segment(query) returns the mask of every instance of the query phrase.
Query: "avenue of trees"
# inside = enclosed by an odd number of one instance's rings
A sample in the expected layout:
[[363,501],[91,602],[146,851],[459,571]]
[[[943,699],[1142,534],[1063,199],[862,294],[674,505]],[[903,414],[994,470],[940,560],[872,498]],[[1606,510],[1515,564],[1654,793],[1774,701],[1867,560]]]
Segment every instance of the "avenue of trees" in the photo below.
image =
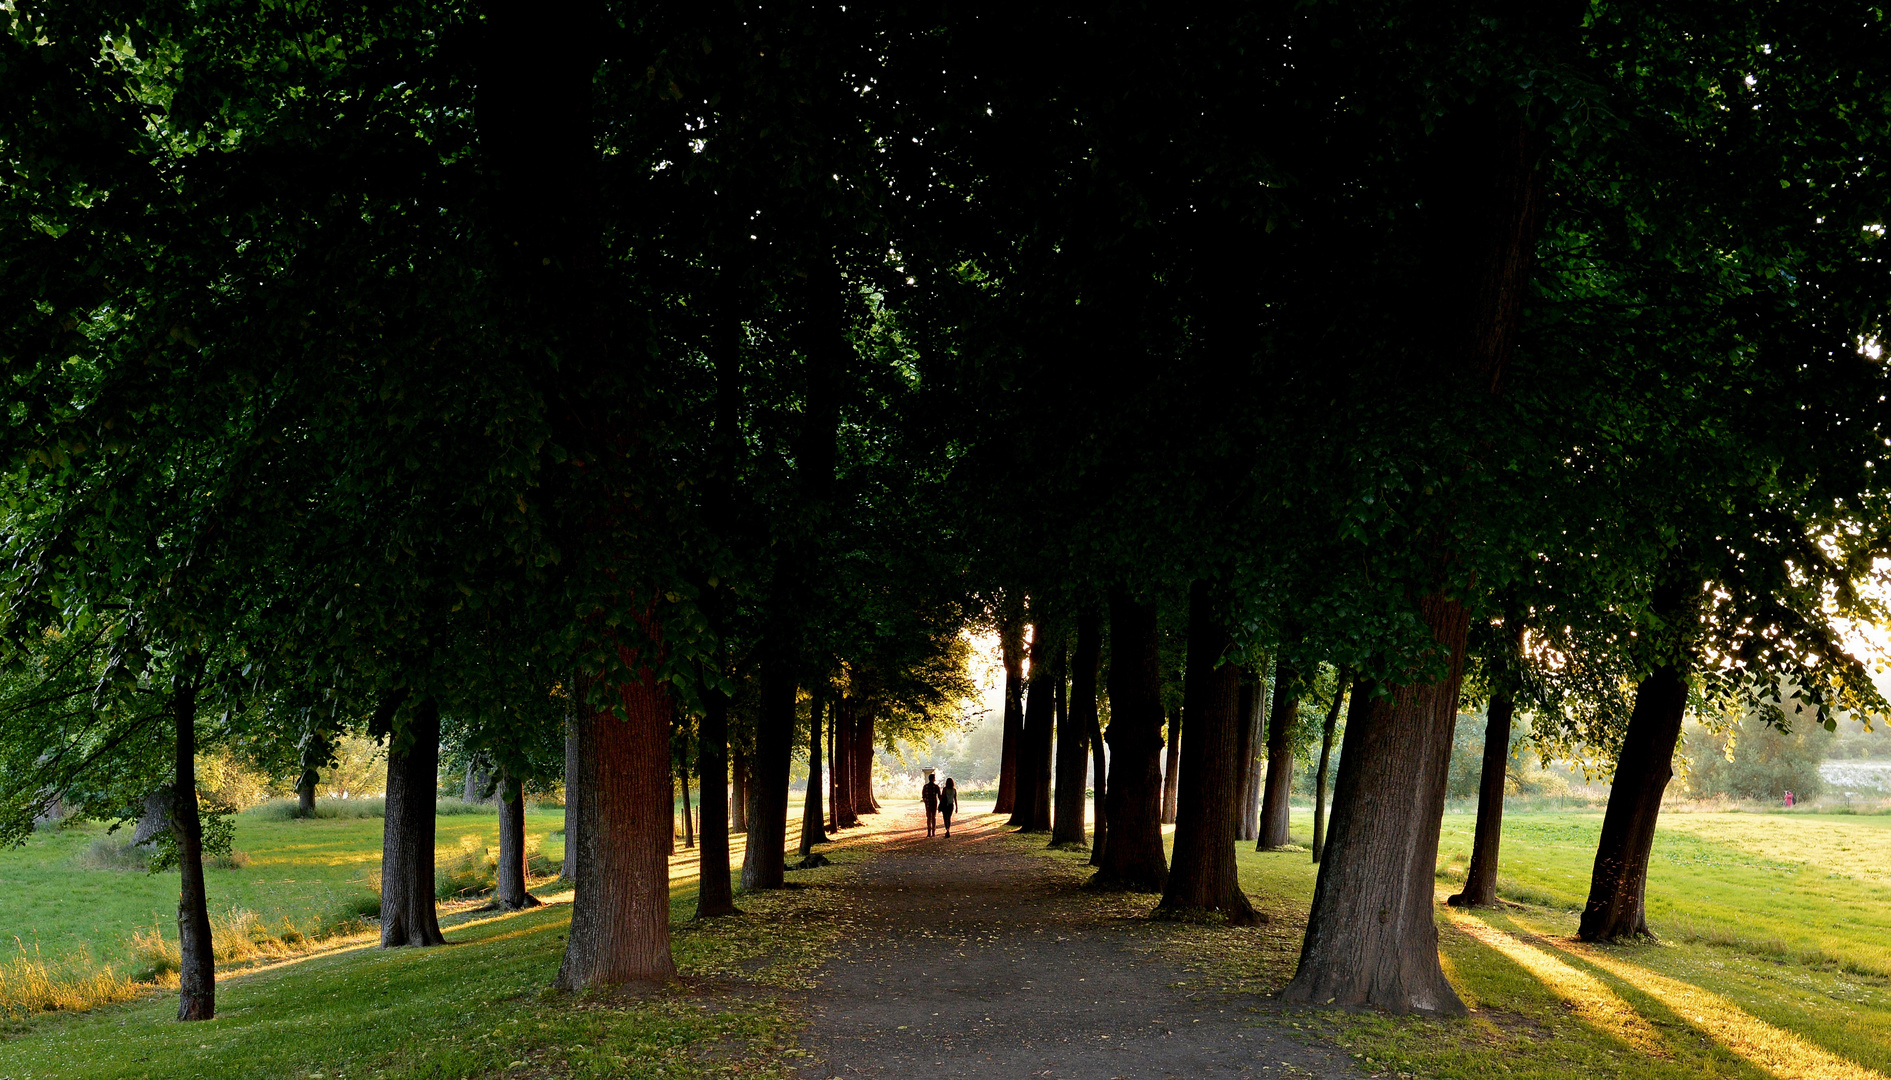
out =
[[[872,749],[941,730],[966,692],[967,632],[996,634],[1007,670],[998,810],[1016,827],[1092,851],[1096,887],[1160,892],[1159,913],[1257,919],[1235,876],[1235,843],[1284,844],[1293,747],[1320,744],[1319,875],[1291,1002],[1461,1013],[1436,956],[1434,865],[1457,713],[1483,705],[1491,759],[1464,904],[1493,903],[1508,725],[1525,712],[1542,744],[1614,762],[1583,937],[1639,936],[1649,844],[1689,704],[1788,728],[1886,709],[1843,636],[1881,613],[1871,583],[1891,545],[1884,333],[1891,62],[1883,11],[1865,4],[1328,2],[1201,9],[1159,4],[513,4],[19,0],[0,13],[0,470],[0,836],[18,842],[51,805],[129,822],[161,792],[180,876],[181,1019],[215,1015],[203,862],[196,754],[227,746],[278,775],[314,776],[346,733],[389,747],[382,945],[436,945],[432,812],[442,745],[483,760],[518,862],[522,790],[563,779],[574,903],[560,988],[669,978],[668,855],[678,769],[701,786],[702,918],[738,915],[727,836],[746,833],[741,890],[782,887],[790,812],[821,833],[873,812]],[[812,754],[833,776],[790,807],[790,762]],[[1085,768],[1096,769],[1094,829],[1084,829]],[[502,870],[501,903],[530,900]]]

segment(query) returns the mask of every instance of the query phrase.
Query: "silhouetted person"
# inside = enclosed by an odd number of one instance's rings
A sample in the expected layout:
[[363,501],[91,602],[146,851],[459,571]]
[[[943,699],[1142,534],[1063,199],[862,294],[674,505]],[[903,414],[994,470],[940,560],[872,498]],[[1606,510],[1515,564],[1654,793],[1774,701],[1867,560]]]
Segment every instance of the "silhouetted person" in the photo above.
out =
[[936,832],[936,822],[940,801],[941,788],[929,774],[926,784],[922,789],[922,801],[925,807],[928,833],[929,837],[934,836]]
[[939,793],[938,800],[939,810],[942,816],[946,836],[950,836],[950,829],[952,813],[956,807],[957,794],[954,781],[949,777],[945,782],[943,790]]

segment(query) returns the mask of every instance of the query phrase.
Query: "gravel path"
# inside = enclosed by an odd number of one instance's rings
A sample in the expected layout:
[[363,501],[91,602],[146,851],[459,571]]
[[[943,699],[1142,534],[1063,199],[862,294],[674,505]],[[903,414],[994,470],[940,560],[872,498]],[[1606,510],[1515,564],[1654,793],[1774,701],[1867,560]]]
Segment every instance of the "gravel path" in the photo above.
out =
[[824,969],[811,1002],[810,1061],[801,1071],[802,1080],[873,1078],[1067,1078],[1071,1080],[1149,1080],[1186,1077],[1356,1077],[1341,1052],[1297,1041],[1247,999],[1175,984],[1200,981],[1135,947],[1160,930],[1141,922],[1101,916],[1054,863],[1000,841],[1003,818],[978,814],[955,822],[954,836],[927,839],[919,810],[889,806],[893,829],[845,887],[858,928]]

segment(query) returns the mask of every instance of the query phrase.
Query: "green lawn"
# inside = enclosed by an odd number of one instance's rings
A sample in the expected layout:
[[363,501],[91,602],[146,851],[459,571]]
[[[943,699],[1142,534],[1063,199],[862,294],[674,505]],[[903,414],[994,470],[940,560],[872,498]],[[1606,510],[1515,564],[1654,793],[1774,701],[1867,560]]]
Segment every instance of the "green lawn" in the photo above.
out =
[[[162,926],[167,937],[176,937],[177,875],[82,868],[83,853],[106,831],[103,825],[85,824],[34,833],[23,848],[0,851],[0,879],[8,883],[11,902],[0,910],[0,941],[10,945],[15,939],[56,964],[83,953],[122,972],[131,964],[128,939],[136,931]],[[258,913],[267,929],[278,930],[286,919],[303,925],[316,916],[332,920],[347,900],[366,894],[369,875],[379,870],[382,823],[380,818],[264,821],[247,814],[237,816],[234,849],[247,853],[251,863],[242,869],[206,869],[209,909],[218,914],[237,906]],[[445,864],[460,854],[463,842],[497,847],[497,814],[465,814],[437,818],[437,861]],[[545,838],[563,827],[562,810],[527,813],[527,839],[537,838],[545,854],[562,859],[562,841]],[[121,829],[114,841],[129,835]]]
[[[1645,896],[1659,944],[1598,948],[1573,941],[1601,819],[1600,814],[1511,814],[1500,864],[1500,892],[1519,903],[1496,912],[1461,914],[1440,910],[1441,951],[1447,974],[1473,1012],[1470,1022],[1290,1011],[1289,1022],[1343,1045],[1370,1072],[1440,1078],[1647,1078],[1738,1077],[1753,1080],[1880,1080],[1891,1073],[1891,980],[1886,965],[1891,895],[1878,868],[1891,865],[1891,819],[1809,814],[1664,814]],[[1165,946],[1220,986],[1268,996],[1293,975],[1316,873],[1307,852],[1256,853],[1244,844],[1238,858],[1244,886],[1273,921],[1260,929],[1179,928]],[[1475,819],[1467,813],[1444,819],[1438,897],[1454,892],[1467,856]],[[1310,814],[1295,817],[1297,840],[1306,844]]]

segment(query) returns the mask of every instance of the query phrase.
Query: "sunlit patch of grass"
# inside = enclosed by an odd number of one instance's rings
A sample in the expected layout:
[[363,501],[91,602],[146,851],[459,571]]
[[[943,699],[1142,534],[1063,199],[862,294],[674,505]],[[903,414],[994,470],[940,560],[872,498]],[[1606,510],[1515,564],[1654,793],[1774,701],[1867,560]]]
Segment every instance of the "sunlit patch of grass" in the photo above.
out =
[[49,962],[42,957],[36,944],[30,947],[16,939],[16,953],[0,966],[0,1019],[17,1022],[39,1013],[57,1011],[84,1011],[133,999],[146,989],[115,973],[109,966],[99,967],[83,954],[62,963]]

